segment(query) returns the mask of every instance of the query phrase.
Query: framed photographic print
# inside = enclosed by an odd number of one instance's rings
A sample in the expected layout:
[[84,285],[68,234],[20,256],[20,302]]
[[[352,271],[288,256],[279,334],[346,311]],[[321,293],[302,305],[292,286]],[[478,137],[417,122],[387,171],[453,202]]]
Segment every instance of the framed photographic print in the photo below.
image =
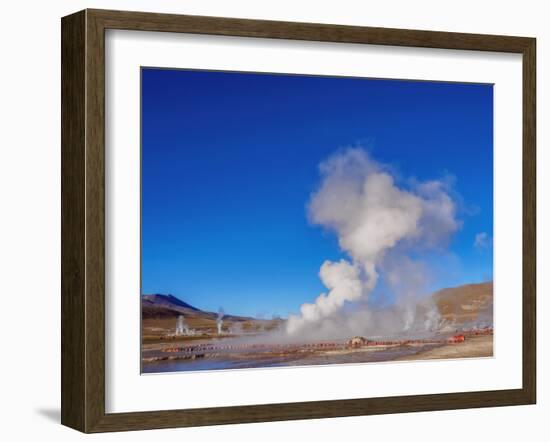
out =
[[113,431],[527,404],[536,401],[535,242],[535,40],[531,38],[97,10],[85,10],[62,19],[62,423],[85,432]]

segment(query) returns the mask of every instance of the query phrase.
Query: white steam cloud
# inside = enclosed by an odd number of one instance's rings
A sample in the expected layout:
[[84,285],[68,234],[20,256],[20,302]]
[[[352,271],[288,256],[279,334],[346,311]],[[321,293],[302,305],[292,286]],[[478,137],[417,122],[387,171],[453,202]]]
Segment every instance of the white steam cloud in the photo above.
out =
[[[299,315],[290,315],[285,329],[290,336],[313,334],[319,337],[363,333],[367,331],[392,333],[434,327],[438,319],[434,307],[418,301],[418,296],[425,282],[424,266],[407,255],[408,251],[444,247],[450,236],[460,225],[456,218],[455,204],[446,190],[446,184],[440,180],[413,184],[409,189],[399,188],[388,168],[376,162],[361,148],[353,148],[334,155],[320,165],[321,181],[320,187],[312,196],[309,205],[309,215],[312,222],[330,229],[336,233],[341,248],[351,259],[337,262],[325,261],[320,268],[319,276],[328,291],[319,295],[314,303],[302,304]],[[367,306],[368,297],[377,284],[380,270],[384,270],[384,280],[397,296],[392,309],[376,310]],[[354,302],[356,309],[346,309],[345,304]]]

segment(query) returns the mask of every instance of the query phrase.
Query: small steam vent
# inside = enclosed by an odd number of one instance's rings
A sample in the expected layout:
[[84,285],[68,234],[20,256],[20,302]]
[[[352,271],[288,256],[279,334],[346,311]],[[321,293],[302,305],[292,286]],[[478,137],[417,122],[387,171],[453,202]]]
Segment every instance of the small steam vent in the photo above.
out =
[[367,344],[367,339],[361,336],[356,336],[347,341],[346,345],[349,347],[354,348],[358,348],[363,346]]

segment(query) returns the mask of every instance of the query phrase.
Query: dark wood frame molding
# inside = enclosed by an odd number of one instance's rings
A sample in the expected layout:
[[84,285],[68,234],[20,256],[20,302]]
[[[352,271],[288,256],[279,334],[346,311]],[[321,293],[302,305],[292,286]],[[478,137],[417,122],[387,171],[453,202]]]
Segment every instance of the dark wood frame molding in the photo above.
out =
[[[84,432],[99,432],[300,419],[530,404],[536,401],[536,74],[536,42],[533,38],[285,22],[100,10],[85,10],[62,18],[62,349],[62,424]],[[523,385],[521,389],[293,403],[109,414],[105,412],[105,273],[104,268],[105,222],[105,83],[105,29],[118,29],[318,41],[519,53],[523,59]]]

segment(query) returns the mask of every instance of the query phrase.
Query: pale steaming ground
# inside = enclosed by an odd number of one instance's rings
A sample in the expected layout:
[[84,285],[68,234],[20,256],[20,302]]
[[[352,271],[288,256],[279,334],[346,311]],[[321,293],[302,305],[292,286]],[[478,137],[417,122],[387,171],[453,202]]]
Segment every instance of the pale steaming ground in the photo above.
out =
[[[236,341],[232,340],[221,345],[215,354],[206,354],[201,357],[192,358],[176,356],[172,359],[163,358],[153,361],[146,362],[143,366],[143,373],[150,373],[210,370],[297,366],[310,366],[332,364],[350,364],[395,361],[429,360],[446,359],[490,357],[493,355],[493,334],[477,335],[469,333],[465,341],[459,344],[441,342],[423,343],[413,343],[405,345],[384,345],[369,347],[352,348],[342,345],[338,345],[333,348],[318,349],[310,349],[302,347],[284,349],[268,345],[260,350],[248,349],[235,349]],[[149,355],[159,354],[159,347],[155,345],[154,350],[149,351],[146,345],[145,353]],[[209,340],[208,345],[216,341]]]
[[426,360],[449,359],[454,359],[468,357],[474,358],[483,357],[488,357],[493,356],[493,335],[485,335],[481,336],[473,336],[466,340],[464,344],[458,345],[450,345],[433,348],[416,355],[403,355],[395,360]]

